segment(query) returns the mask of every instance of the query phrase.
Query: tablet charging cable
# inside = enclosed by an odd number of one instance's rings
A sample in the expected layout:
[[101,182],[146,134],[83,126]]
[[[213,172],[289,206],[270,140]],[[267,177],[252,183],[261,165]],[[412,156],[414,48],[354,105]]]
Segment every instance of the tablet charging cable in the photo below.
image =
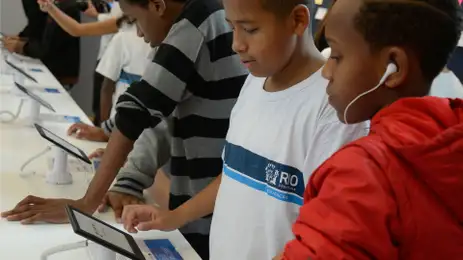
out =
[[87,254],[90,260],[116,260],[117,254],[113,251],[109,249],[91,241],[86,240],[84,241],[61,245],[51,248],[47,250],[41,254],[41,260],[48,260],[48,257],[60,253],[64,252],[83,248],[87,248]]
[[5,123],[9,123],[14,121],[18,118],[20,114],[24,103],[24,99],[21,99],[20,103],[17,110],[15,114],[9,111],[0,111],[0,115],[5,114],[10,116],[10,119],[5,120],[1,119],[0,122]]
[[89,243],[88,240],[84,240],[86,241],[82,241],[74,243],[61,245],[51,248],[47,250],[41,254],[41,260],[47,260],[49,256],[59,253],[63,252],[77,249],[84,248],[88,247]]
[[23,177],[27,177],[35,174],[35,172],[33,171],[29,172],[25,172],[24,170],[28,164],[29,165],[32,162],[45,154],[51,150],[51,147],[49,146],[47,146],[46,149],[43,150],[37,154],[28,159],[21,167],[20,170],[20,176]]

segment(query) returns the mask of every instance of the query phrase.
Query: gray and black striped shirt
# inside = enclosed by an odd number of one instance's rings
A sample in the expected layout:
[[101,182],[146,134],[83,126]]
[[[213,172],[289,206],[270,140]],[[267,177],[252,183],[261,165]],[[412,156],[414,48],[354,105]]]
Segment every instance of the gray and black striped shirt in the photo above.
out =
[[[141,81],[132,85],[119,99],[117,105],[116,126],[119,131],[132,140],[136,140],[144,129],[155,127],[163,118],[173,115],[170,174],[172,175],[171,180],[170,209],[174,209],[202,190],[217,176],[222,172],[222,162],[221,155],[229,123],[230,114],[248,73],[232,49],[233,32],[226,22],[223,8],[218,0],[191,0],[186,3],[181,14],[158,49],[152,61],[148,66]],[[191,223],[180,229],[195,248],[193,240],[208,240],[211,216]]]

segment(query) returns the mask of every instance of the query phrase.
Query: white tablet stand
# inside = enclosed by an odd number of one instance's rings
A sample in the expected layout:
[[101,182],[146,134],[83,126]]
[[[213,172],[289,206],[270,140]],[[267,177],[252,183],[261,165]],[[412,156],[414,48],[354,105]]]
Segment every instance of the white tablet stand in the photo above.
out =
[[30,102],[30,106],[29,115],[27,118],[27,122],[29,126],[34,127],[34,123],[35,124],[40,122],[39,115],[40,117],[40,110],[41,104],[35,100],[31,98],[27,98]]
[[88,247],[87,249],[91,260],[116,260],[116,252],[113,251],[109,249],[91,241],[88,242]]
[[46,182],[51,184],[58,185],[64,185],[73,183],[72,176],[68,171],[68,164],[67,159],[68,157],[67,152],[60,148],[54,145],[53,149],[54,157],[54,161],[53,165],[52,170],[47,173],[46,176]]

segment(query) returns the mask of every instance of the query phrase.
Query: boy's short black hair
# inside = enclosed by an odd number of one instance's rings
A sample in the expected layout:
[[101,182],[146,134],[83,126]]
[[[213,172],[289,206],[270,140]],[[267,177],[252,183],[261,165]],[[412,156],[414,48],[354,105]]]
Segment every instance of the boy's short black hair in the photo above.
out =
[[[147,6],[149,4],[149,0],[124,0],[131,4],[134,4],[142,6]],[[190,0],[171,0],[169,1],[181,3],[185,3]]]
[[293,10],[293,8],[300,4],[305,5],[311,10],[311,11],[315,9],[314,2],[313,0],[261,0],[263,6],[265,10],[267,10],[278,15],[285,15],[289,13]]
[[460,37],[462,28],[462,10],[457,0],[362,0],[363,4],[355,18],[354,23],[356,28],[370,45],[372,51],[378,50],[387,46],[400,46],[415,53],[419,59],[422,72],[426,80],[430,82],[437,76],[444,67],[456,47]]

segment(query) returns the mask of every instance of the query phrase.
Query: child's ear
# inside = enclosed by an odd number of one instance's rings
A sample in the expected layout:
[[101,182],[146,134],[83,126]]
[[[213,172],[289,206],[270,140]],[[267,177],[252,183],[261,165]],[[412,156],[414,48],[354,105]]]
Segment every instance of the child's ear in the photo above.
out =
[[309,10],[307,6],[300,4],[302,5],[298,5],[293,9],[292,13],[292,17],[294,25],[294,33],[300,36],[304,35],[310,23],[310,14]]
[[150,3],[150,8],[154,8],[154,10],[159,16],[163,16],[166,10],[166,4],[164,0],[150,0],[149,5]]
[[410,63],[409,65],[410,58],[407,54],[404,49],[397,47],[392,47],[387,49],[385,55],[388,62],[393,62],[396,66],[396,72],[392,73],[387,79],[384,84],[387,87],[392,89],[402,85],[407,78],[410,71]]

